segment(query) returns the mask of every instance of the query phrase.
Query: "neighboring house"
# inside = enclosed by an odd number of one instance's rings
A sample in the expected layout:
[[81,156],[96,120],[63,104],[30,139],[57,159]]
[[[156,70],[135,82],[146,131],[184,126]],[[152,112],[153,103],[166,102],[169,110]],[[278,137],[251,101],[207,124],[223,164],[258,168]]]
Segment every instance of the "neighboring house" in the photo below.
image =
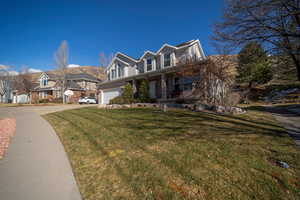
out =
[[12,103],[25,104],[30,103],[30,96],[27,94],[17,94],[17,92],[14,92]]
[[[67,90],[73,90],[74,95],[68,98],[68,102],[76,103],[80,97],[90,96],[95,97],[97,96],[97,85],[100,81],[99,79],[91,75],[86,73],[82,73],[72,74],[66,74],[67,86]],[[39,85],[32,90],[32,102],[36,102],[41,99],[62,98],[61,79],[59,75],[52,73],[47,73],[43,72],[40,76],[38,80]]]
[[187,59],[202,60],[206,59],[205,55],[201,46],[199,40],[190,40],[192,41],[185,42],[175,46],[167,44],[164,44],[157,52],[147,51],[138,59],[133,58],[122,53],[117,53],[112,60],[106,69],[107,80],[99,84],[100,96],[100,104],[108,104],[110,100],[122,94],[122,88],[128,83],[132,84],[135,92],[138,92],[141,81],[147,79],[149,82],[149,90],[150,98],[158,100],[176,99],[180,93],[192,90],[192,80],[176,76],[176,66],[179,63],[184,63]]

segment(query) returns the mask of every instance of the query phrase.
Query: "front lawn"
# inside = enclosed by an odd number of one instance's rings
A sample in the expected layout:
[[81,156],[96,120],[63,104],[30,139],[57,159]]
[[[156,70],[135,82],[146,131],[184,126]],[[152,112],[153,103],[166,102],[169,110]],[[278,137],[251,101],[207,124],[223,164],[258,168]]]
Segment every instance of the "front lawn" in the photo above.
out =
[[[55,129],[61,140],[69,157],[81,194],[85,200],[106,199],[218,199],[299,199],[300,195],[300,151],[286,134],[282,128],[269,114],[258,111],[250,111],[246,114],[235,116],[227,116],[179,110],[174,110],[164,113],[158,110],[141,108],[134,109],[107,110],[88,107],[49,114],[45,116]],[[276,160],[286,161],[291,167],[287,169],[282,168],[276,165]]]

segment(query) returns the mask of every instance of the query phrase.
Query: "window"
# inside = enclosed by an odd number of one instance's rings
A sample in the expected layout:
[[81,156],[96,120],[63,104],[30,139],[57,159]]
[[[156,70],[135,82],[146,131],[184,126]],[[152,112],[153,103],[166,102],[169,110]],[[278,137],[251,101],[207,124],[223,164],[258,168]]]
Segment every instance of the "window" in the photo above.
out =
[[176,91],[180,91],[180,80],[177,76],[174,80],[174,90]]
[[147,64],[146,62],[147,66],[147,71],[152,71],[152,59],[150,58],[146,60]]
[[193,85],[193,81],[192,78],[185,78],[183,79],[184,87],[183,89],[186,91],[187,90],[192,90]]
[[47,86],[48,84],[48,79],[43,78],[41,81],[41,86]]
[[164,65],[165,67],[170,66],[171,66],[171,54],[170,53],[166,53],[165,55],[164,53]]
[[123,77],[124,75],[124,68],[122,66],[118,65],[118,77]]

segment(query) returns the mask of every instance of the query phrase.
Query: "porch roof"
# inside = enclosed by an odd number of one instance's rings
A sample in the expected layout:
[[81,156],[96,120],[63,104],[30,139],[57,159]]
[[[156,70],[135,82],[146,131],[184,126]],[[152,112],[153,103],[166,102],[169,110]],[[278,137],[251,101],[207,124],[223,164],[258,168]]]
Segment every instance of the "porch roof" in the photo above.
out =
[[42,87],[38,87],[33,90],[31,91],[49,91],[58,90],[56,88],[50,87],[40,88]]

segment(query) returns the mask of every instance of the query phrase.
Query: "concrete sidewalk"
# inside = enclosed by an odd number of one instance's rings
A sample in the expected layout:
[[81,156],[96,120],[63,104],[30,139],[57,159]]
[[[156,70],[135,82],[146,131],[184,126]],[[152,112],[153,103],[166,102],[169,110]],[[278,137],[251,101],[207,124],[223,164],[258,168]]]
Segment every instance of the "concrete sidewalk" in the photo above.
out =
[[[75,181],[69,161],[62,145],[58,137],[52,127],[32,108],[0,108],[0,117],[16,117],[17,123],[16,135],[14,136],[4,159],[0,160],[0,199],[7,200],[51,200],[55,199],[60,200],[80,200],[81,198],[78,188]],[[42,109],[47,110],[47,108]],[[48,109],[53,110],[53,108]]]

